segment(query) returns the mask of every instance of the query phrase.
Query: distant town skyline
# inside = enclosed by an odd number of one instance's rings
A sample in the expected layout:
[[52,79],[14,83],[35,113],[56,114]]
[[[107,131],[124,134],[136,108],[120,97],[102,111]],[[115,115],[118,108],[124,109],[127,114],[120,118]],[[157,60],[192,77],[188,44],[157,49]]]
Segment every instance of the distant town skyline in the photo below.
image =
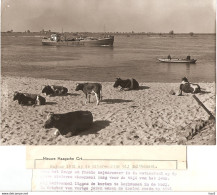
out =
[[32,32],[38,32],[44,29],[59,32],[88,32],[139,32],[168,33],[172,30],[176,33],[187,33],[191,32],[198,33],[215,33],[216,29],[216,4],[215,0],[142,0],[62,0],[1,0],[1,31],[3,32],[12,30],[16,32],[23,32],[29,30]]

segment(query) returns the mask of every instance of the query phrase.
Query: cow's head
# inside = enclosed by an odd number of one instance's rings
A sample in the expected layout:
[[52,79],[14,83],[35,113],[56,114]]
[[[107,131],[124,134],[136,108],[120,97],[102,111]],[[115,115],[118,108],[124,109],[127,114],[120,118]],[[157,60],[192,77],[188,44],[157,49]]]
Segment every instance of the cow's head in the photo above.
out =
[[51,114],[50,112],[47,116],[47,119],[43,127],[46,129],[55,127],[55,124],[59,121],[60,117],[51,112]]
[[45,105],[46,101],[47,100],[43,97],[39,95],[37,95],[35,103],[38,105]]
[[16,92],[14,92],[14,94],[13,101],[18,100],[20,98],[21,94],[22,93]]
[[80,83],[78,83],[77,82],[75,91],[83,90],[84,85]]
[[115,88],[116,88],[120,85],[121,81],[121,79],[120,78],[116,78],[116,80],[113,86]]
[[185,77],[183,77],[182,80],[183,83],[188,83],[188,79]]
[[53,89],[51,88],[52,87],[48,85],[44,87],[42,91],[42,93],[45,93],[46,95],[50,95],[54,93]]

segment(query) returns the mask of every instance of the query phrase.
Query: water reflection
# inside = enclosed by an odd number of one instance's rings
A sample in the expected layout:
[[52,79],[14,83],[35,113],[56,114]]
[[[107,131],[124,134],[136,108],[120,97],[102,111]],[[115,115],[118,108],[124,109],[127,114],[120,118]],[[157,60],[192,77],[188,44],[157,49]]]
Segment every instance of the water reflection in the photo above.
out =
[[158,72],[162,74],[162,73],[166,73],[168,75],[173,75],[175,80],[184,76],[188,76],[192,74],[192,69],[195,69],[196,65],[197,64],[183,63],[159,63],[158,68]]
[[186,71],[187,75],[190,75],[190,64],[188,63],[186,63]]

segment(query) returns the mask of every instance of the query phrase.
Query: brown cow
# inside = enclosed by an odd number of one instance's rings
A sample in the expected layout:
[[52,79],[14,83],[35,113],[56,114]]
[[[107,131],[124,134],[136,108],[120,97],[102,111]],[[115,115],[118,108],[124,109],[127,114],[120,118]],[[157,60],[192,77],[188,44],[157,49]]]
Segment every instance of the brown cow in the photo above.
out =
[[113,86],[115,88],[117,88],[119,85],[121,88],[121,90],[134,90],[139,89],[139,84],[136,80],[132,78],[133,79],[128,79],[124,80],[120,78],[116,78],[116,80]]
[[59,114],[49,113],[47,117],[47,121],[45,123],[43,127],[47,129],[50,128],[57,128],[57,129],[54,134],[57,135],[61,134],[62,135],[66,135],[64,136],[69,137],[78,133],[83,130],[85,130],[89,128],[93,123],[93,116],[91,112],[89,111],[73,111],[75,112],[70,112],[62,114]]
[[98,106],[101,99],[102,101],[102,85],[99,83],[81,83],[77,84],[77,85],[75,90],[77,91],[82,90],[84,93],[86,97],[86,103],[87,101],[87,96],[89,96],[89,104],[90,102],[90,96],[91,94],[95,94],[97,102],[97,104]]

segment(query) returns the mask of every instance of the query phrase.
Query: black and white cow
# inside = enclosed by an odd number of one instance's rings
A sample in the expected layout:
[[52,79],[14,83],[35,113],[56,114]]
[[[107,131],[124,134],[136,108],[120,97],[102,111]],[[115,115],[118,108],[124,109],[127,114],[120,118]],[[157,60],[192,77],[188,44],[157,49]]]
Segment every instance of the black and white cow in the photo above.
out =
[[134,90],[139,89],[139,83],[134,79],[133,78],[124,80],[120,78],[116,78],[116,80],[113,86],[115,88],[117,88],[119,85],[121,88],[121,90]]
[[51,85],[47,85],[43,88],[42,93],[45,93],[47,95],[53,95],[51,96],[58,95],[66,95],[68,91],[68,89],[66,87],[53,85],[49,86]]
[[101,99],[102,101],[102,85],[99,83],[81,83],[77,84],[77,85],[75,90],[77,91],[82,90],[84,93],[86,98],[86,102],[87,102],[87,98],[89,95],[89,104],[90,102],[90,95],[93,94],[96,96],[97,104],[98,106]]
[[57,128],[57,129],[54,134],[57,135],[61,134],[62,135],[66,135],[64,136],[69,137],[79,133],[79,132],[83,130],[87,130],[93,123],[93,116],[91,112],[89,111],[73,111],[75,112],[70,112],[62,114],[59,114],[49,113],[47,117],[47,121],[45,123],[43,127],[46,129],[53,128]]
[[199,85],[198,84],[190,83],[186,77],[183,77],[182,80],[181,85],[180,83],[179,95],[182,95],[182,92],[187,93],[200,93],[201,91],[201,89]]
[[41,96],[36,94],[32,94],[26,93],[15,92],[14,95],[13,99],[14,101],[17,100],[19,104],[26,105],[44,105],[46,104],[46,100],[45,98]]

